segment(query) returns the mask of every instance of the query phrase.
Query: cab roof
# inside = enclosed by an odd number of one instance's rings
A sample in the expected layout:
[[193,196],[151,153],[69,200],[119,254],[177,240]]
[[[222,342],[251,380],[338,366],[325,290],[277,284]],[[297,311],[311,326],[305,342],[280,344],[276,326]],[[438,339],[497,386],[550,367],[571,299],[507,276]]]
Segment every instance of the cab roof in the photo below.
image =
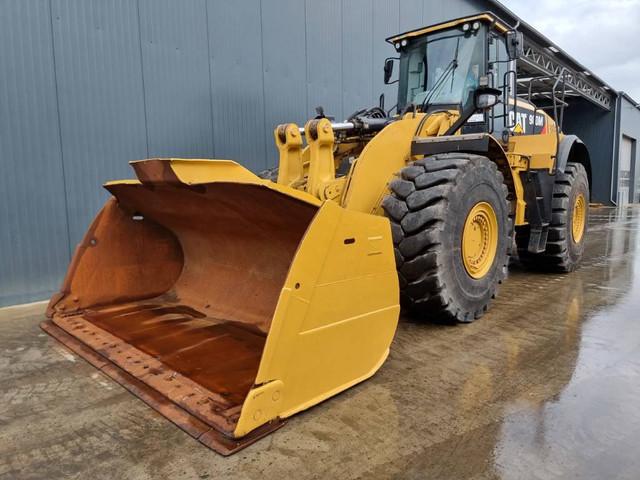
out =
[[471,16],[463,17],[416,29],[392,36],[386,39],[387,42],[393,44],[398,41],[418,37],[429,33],[454,27],[468,22],[477,21],[475,20],[493,24],[493,28],[503,33],[513,29],[510,25],[491,12],[484,12]]

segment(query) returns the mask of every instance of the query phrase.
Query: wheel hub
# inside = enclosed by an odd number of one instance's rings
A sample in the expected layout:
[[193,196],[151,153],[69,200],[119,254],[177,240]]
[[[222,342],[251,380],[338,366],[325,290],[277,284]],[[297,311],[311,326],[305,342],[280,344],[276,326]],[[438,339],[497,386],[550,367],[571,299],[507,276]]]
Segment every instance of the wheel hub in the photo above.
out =
[[576,196],[574,204],[572,218],[572,235],[574,243],[580,243],[584,233],[586,222],[586,200],[583,194],[581,193]]
[[472,278],[479,279],[486,275],[493,264],[496,255],[498,243],[498,224],[496,215],[492,206],[486,202],[480,202],[472,207],[465,221],[462,237],[462,251],[463,263],[466,271]]

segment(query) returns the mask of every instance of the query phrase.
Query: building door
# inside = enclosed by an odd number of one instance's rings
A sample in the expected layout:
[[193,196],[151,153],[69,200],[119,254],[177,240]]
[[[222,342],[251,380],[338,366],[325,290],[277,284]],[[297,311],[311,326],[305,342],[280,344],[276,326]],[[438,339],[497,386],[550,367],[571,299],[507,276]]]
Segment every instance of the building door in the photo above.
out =
[[633,164],[635,163],[632,158],[632,154],[634,150],[634,144],[635,140],[623,135],[620,147],[618,179],[618,189],[617,204],[620,206],[625,205],[633,201],[632,194],[633,194],[631,181],[632,179]]

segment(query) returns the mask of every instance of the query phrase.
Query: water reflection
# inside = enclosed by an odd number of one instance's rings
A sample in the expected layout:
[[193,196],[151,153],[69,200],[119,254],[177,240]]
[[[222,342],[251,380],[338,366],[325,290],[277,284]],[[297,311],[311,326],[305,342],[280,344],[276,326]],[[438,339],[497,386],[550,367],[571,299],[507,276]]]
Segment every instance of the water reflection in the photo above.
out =
[[[583,287],[575,290],[574,296],[566,299],[565,330],[565,349],[577,340],[577,355],[571,377],[559,394],[535,403],[519,399],[505,406],[505,415],[494,452],[494,464],[499,476],[505,479],[529,477],[540,478],[564,477],[569,474],[576,478],[610,478],[638,473],[637,445],[640,438],[640,357],[640,250],[637,209],[608,210],[594,218],[594,233],[588,249],[592,253],[581,270],[574,274]],[[553,369],[562,369],[563,365],[554,365]]]
[[[640,310],[640,259],[637,212],[602,209],[593,216],[584,267],[570,275],[531,274],[514,265],[490,313],[480,322],[456,328],[402,322],[392,348],[391,359],[371,382],[386,389],[379,409],[359,415],[379,415],[381,424],[367,423],[368,430],[360,432],[360,441],[372,441],[377,453],[362,478],[565,478],[610,478],[623,469],[633,472],[640,471],[624,463],[633,461],[640,434],[640,412],[636,412],[640,393],[640,323],[636,324]],[[387,408],[391,413],[389,423],[384,419]]]

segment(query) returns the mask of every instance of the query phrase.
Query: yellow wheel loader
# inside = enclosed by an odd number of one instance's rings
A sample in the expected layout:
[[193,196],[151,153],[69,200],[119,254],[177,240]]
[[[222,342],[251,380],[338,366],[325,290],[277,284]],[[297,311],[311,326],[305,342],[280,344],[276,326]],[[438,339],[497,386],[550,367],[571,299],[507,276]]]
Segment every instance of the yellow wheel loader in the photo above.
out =
[[422,319],[466,323],[482,316],[505,276],[514,238],[523,264],[555,271],[571,271],[578,265],[583,252],[588,213],[590,162],[586,147],[574,136],[564,135],[550,114],[516,95],[516,62],[522,50],[522,35],[490,12],[404,33],[388,39],[399,55],[384,62],[385,81],[390,84],[396,62],[399,67],[397,113],[390,115],[380,106],[356,112],[344,122],[334,122],[321,111],[302,128],[292,123],[275,128],[275,140],[280,156],[278,168],[262,178],[229,160],[150,159],[131,163],[138,179],[109,182],[104,186],[112,195],[77,248],[60,291],[51,300],[44,329],[207,446],[227,455],[281,426],[284,419],[372,376],[386,359],[402,306]]

